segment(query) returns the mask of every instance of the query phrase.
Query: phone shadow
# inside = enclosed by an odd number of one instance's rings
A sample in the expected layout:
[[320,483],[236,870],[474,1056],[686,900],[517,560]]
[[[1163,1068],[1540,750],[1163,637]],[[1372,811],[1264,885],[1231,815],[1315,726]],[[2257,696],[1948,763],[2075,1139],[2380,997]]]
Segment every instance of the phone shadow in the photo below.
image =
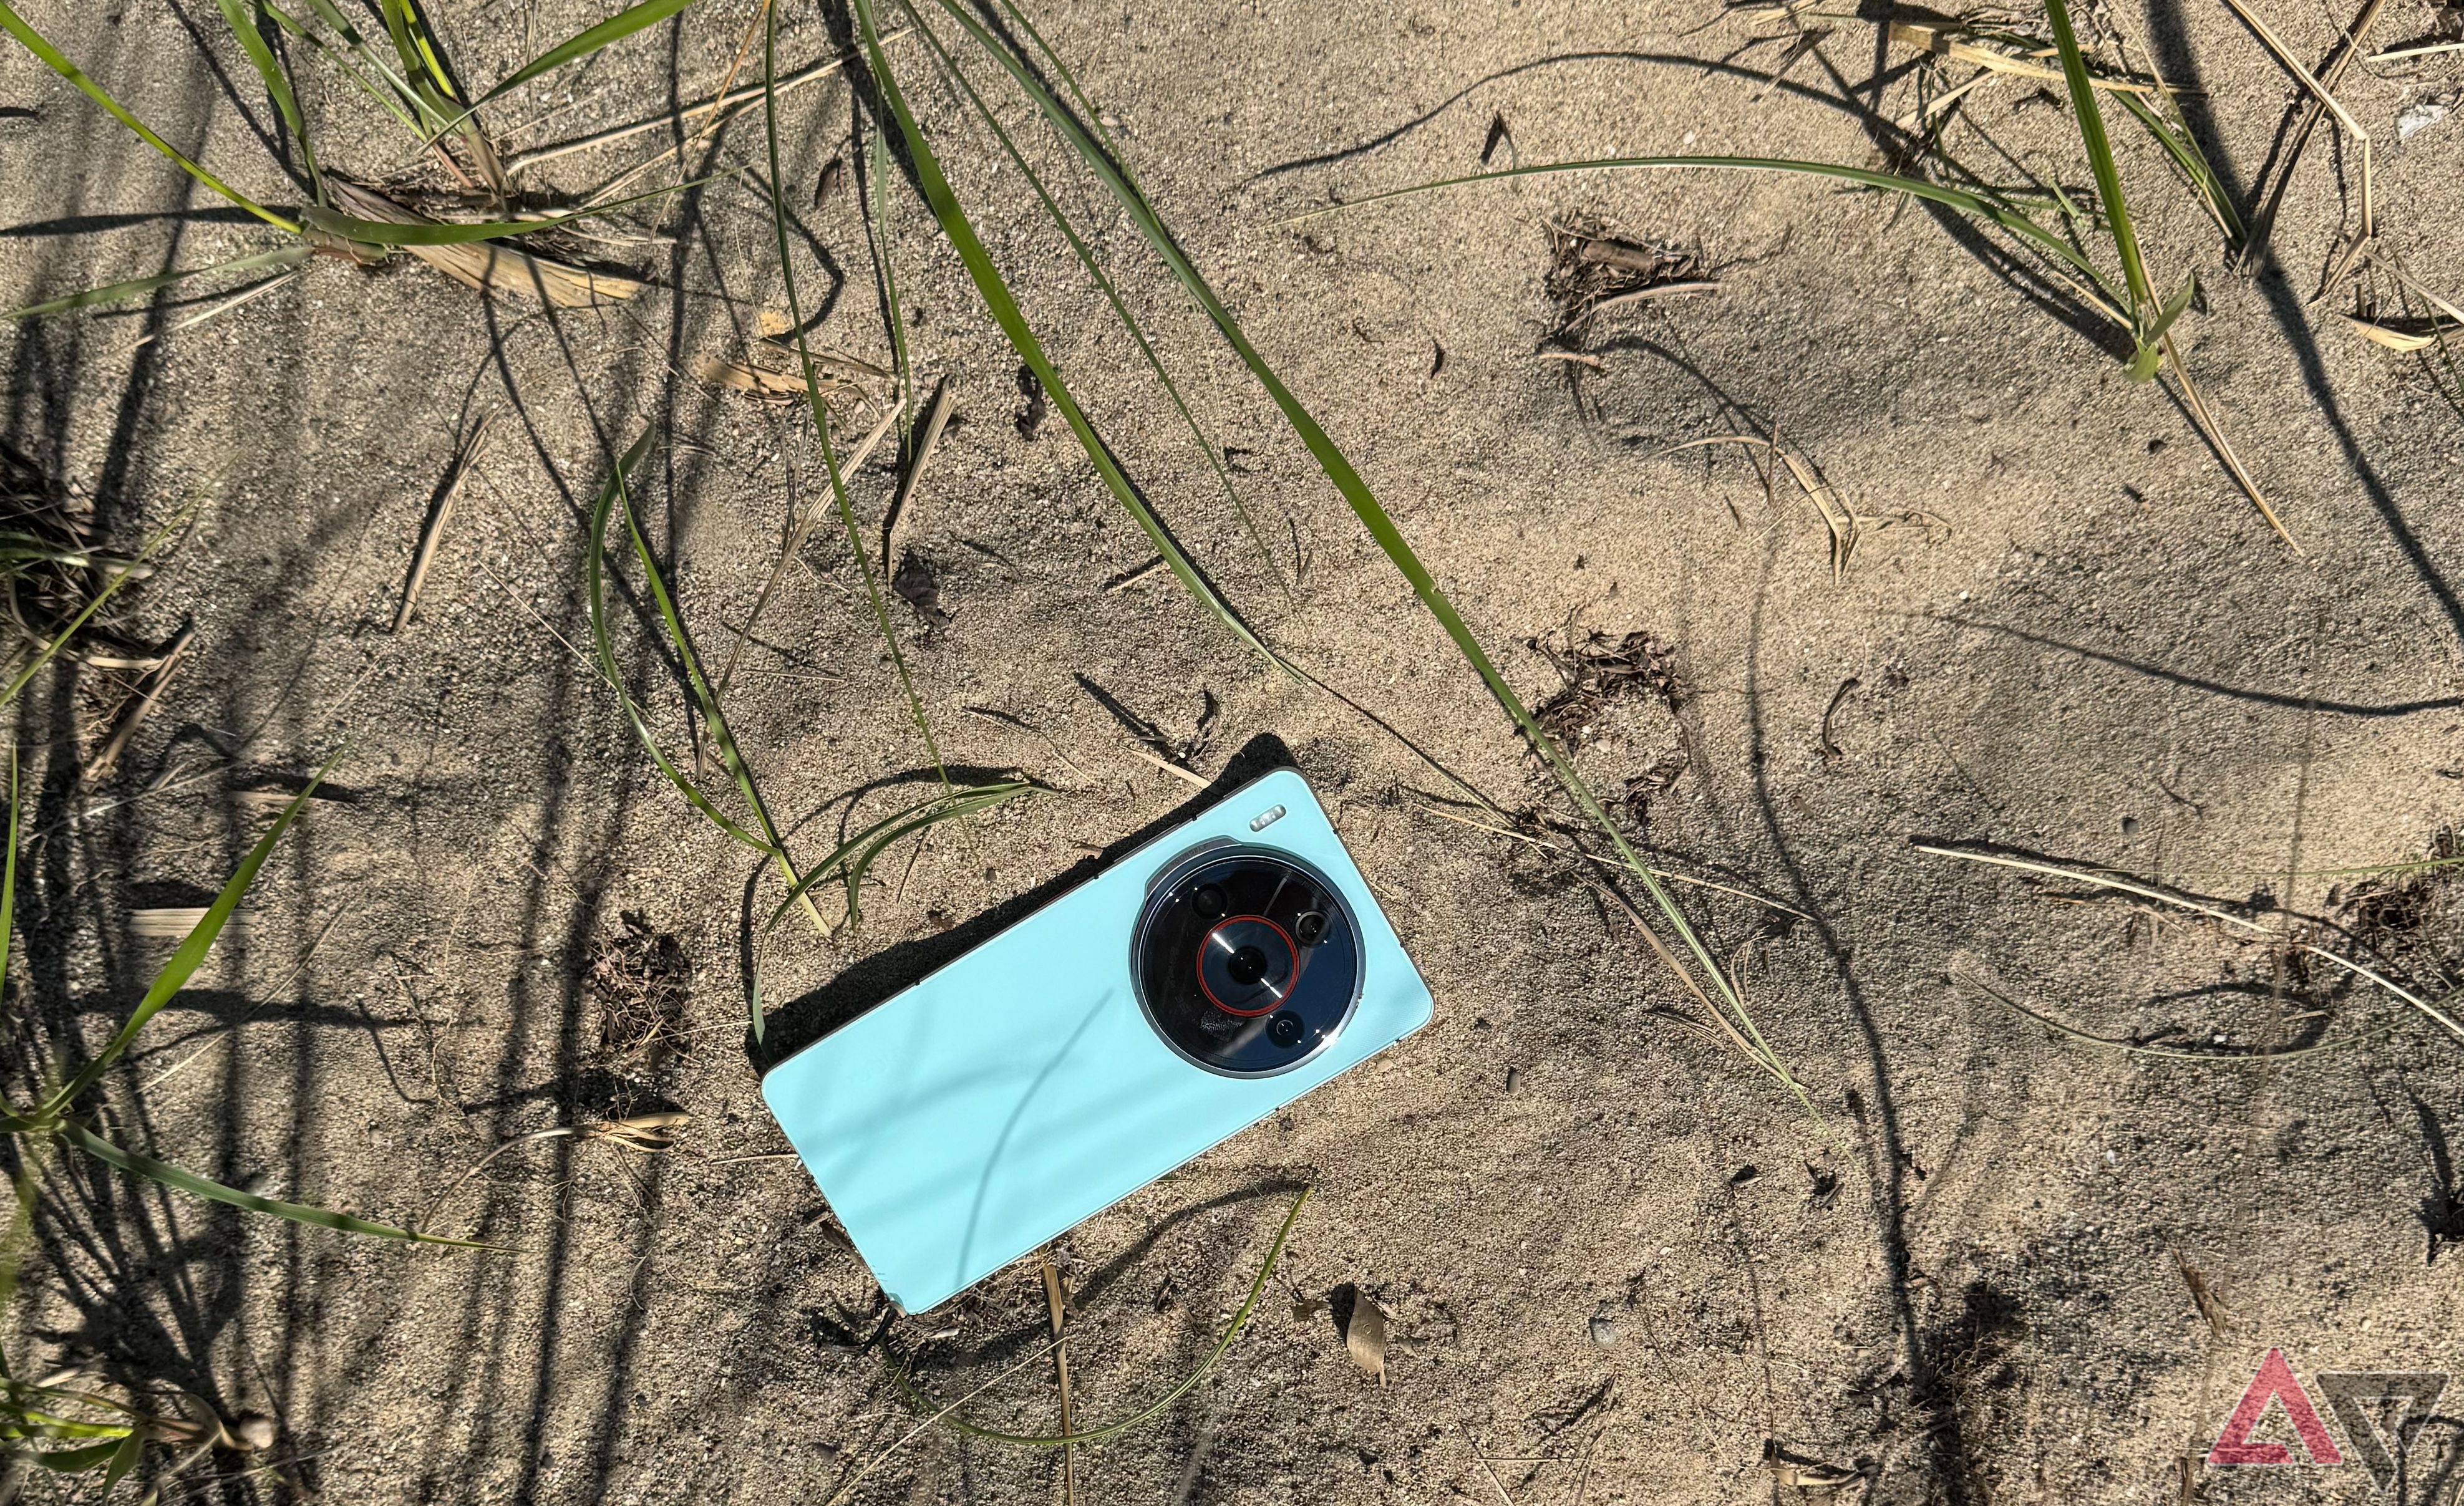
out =
[[1204,790],[1033,888],[943,932],[895,944],[858,961],[828,983],[765,1012],[762,1038],[745,1037],[746,1055],[757,1072],[763,1073],[1102,873],[1130,853],[1217,804],[1240,787],[1297,762],[1280,736],[1264,732],[1237,750]]

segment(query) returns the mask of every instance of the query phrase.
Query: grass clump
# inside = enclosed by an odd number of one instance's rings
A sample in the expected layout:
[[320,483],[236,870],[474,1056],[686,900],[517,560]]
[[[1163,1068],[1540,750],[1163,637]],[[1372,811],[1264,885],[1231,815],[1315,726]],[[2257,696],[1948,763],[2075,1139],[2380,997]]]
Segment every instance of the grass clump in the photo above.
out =
[[1990,73],[2060,78],[2082,156],[2096,184],[2096,203],[2082,206],[2056,183],[2037,181],[2031,190],[1999,186],[1966,168],[1944,147],[1939,121],[1915,142],[1936,177],[1801,160],[1710,154],[1627,156],[1525,164],[1384,190],[1294,217],[1298,221],[1434,191],[1528,177],[1607,171],[1699,169],[1776,173],[1823,179],[1934,204],[1997,230],[2038,273],[2126,340],[2125,372],[2134,382],[2151,381],[2168,366],[2194,423],[2254,506],[2287,545],[2299,550],[2228,441],[2180,357],[2172,333],[2196,294],[2195,276],[2187,273],[2172,293],[2162,292],[2144,252],[2099,98],[2114,97],[2165,151],[2235,251],[2247,238],[2241,218],[2159,80],[2118,77],[2091,66],[2076,33],[2066,0],[2045,0],[2050,46],[2010,31],[1973,33],[2007,47],[2056,54],[2059,74],[1955,37],[1964,27],[1891,25],[1895,40],[1983,66]]
[[[368,266],[404,248],[472,282],[468,248],[548,231],[672,192],[679,185],[556,213],[523,213],[498,152],[482,122],[480,108],[524,83],[599,52],[685,10],[693,0],[644,0],[548,49],[473,99],[454,83],[444,48],[414,0],[381,0],[390,61],[331,0],[306,0],[297,11],[273,0],[216,0],[221,18],[275,104],[275,168],[308,192],[310,202],[292,208],[269,205],[174,147],[4,0],[0,0],[0,30],[209,192],[291,238],[291,243],[208,265],[120,281],[6,312],[0,318],[21,319],[123,302],[194,277],[268,273],[291,276],[316,252]],[[315,149],[289,55],[294,47],[321,58],[395,120],[464,186],[485,194],[495,218],[440,224],[331,173]],[[559,302],[586,302],[603,294],[626,295],[624,279],[573,290],[571,269],[509,252],[484,263],[478,285],[515,288]],[[449,136],[462,147],[458,156],[443,144]]]

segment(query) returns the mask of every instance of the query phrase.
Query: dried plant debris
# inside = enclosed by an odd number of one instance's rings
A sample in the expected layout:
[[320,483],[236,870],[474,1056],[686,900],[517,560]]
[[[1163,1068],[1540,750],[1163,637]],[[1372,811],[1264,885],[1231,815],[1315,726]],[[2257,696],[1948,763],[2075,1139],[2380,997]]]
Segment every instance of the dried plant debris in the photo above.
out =
[[[93,535],[91,501],[55,485],[31,458],[0,442],[0,629],[15,649],[37,652],[55,642],[114,580],[137,581],[151,575],[151,567],[134,558],[99,550]],[[160,656],[116,641],[105,626],[90,618],[73,642],[57,650],[58,656],[104,669],[146,672],[158,666]]]
[[1577,333],[1600,313],[1677,292],[1708,292],[1717,285],[1704,276],[1701,254],[1666,244],[1633,241],[1614,234],[1595,216],[1576,215],[1548,223],[1551,262],[1543,286],[1556,311],[1559,334]]
[[1652,800],[1671,788],[1688,767],[1688,757],[1683,749],[1676,749],[1660,757],[1641,774],[1628,777],[1621,793],[1621,803],[1630,819],[1639,826],[1647,818]]
[[1578,640],[1571,627],[1554,634],[1527,640],[1527,646],[1545,657],[1560,674],[1565,687],[1537,709],[1536,716],[1542,727],[1569,748],[1577,750],[1599,735],[1602,711],[1610,706],[1642,696],[1658,699],[1673,711],[1683,703],[1688,690],[1674,666],[1674,651],[1644,631],[1633,631],[1615,639],[1595,628]]
[[602,1067],[613,1070],[632,1068],[652,1076],[686,1049],[690,1039],[683,1028],[693,982],[693,963],[676,937],[653,928],[640,911],[625,911],[616,929],[594,945],[586,973],[586,989],[599,1004],[598,1054]]
[[906,549],[890,581],[892,593],[914,610],[923,622],[929,639],[951,621],[951,615],[940,603],[940,573],[932,561],[911,547]]
[[[557,307],[582,307],[631,299],[649,285],[636,279],[569,264],[493,242],[405,246],[404,250],[453,279],[489,295],[520,295]],[[359,218],[389,224],[422,224],[437,218],[402,204],[394,197],[330,176],[325,180],[341,208]]]
[[1344,1341],[1348,1355],[1361,1370],[1377,1378],[1381,1386],[1385,1382],[1389,1329],[1387,1315],[1373,1299],[1355,1292],[1348,1320],[1344,1324]]
[[[2341,895],[2340,908],[2348,930],[2363,949],[2379,956],[2435,992],[2448,993],[2464,983],[2464,828],[2447,827],[2433,833],[2425,850],[2424,866],[2364,880]],[[2331,892],[2331,906],[2340,898]]]

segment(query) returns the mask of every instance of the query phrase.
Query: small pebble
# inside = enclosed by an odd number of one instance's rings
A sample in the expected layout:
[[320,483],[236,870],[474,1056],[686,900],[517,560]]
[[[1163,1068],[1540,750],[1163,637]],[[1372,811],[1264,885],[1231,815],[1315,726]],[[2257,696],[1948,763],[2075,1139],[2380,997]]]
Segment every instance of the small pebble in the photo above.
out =
[[1607,1316],[1596,1316],[1590,1320],[1589,1331],[1591,1342],[1597,1347],[1606,1348],[1614,1345],[1617,1341],[1617,1331],[1614,1318]]
[[2137,835],[2140,825],[2139,821],[2135,817],[2125,816],[2121,818],[2120,826],[2122,834],[2125,836]]
[[246,1451],[259,1451],[271,1448],[276,1440],[276,1424],[266,1414],[250,1412],[235,1418],[229,1430],[231,1439],[235,1447]]
[[1507,1070],[1504,1081],[1504,1090],[1508,1094],[1514,1094],[1518,1089],[1521,1076],[1519,1067],[1509,1066]]

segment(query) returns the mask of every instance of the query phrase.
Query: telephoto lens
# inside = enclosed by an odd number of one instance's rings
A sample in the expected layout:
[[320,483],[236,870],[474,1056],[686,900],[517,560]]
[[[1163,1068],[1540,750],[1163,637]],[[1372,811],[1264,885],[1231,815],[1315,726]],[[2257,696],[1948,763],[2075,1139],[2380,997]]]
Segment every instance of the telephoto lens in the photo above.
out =
[[1162,1039],[1179,1056],[1204,1070],[1236,1077],[1263,1077],[1287,1071],[1321,1052],[1349,1020],[1360,994],[1363,950],[1358,930],[1342,898],[1316,870],[1281,852],[1257,847],[1219,846],[1189,855],[1167,869],[1150,892],[1133,939],[1132,970],[1141,1008]]

